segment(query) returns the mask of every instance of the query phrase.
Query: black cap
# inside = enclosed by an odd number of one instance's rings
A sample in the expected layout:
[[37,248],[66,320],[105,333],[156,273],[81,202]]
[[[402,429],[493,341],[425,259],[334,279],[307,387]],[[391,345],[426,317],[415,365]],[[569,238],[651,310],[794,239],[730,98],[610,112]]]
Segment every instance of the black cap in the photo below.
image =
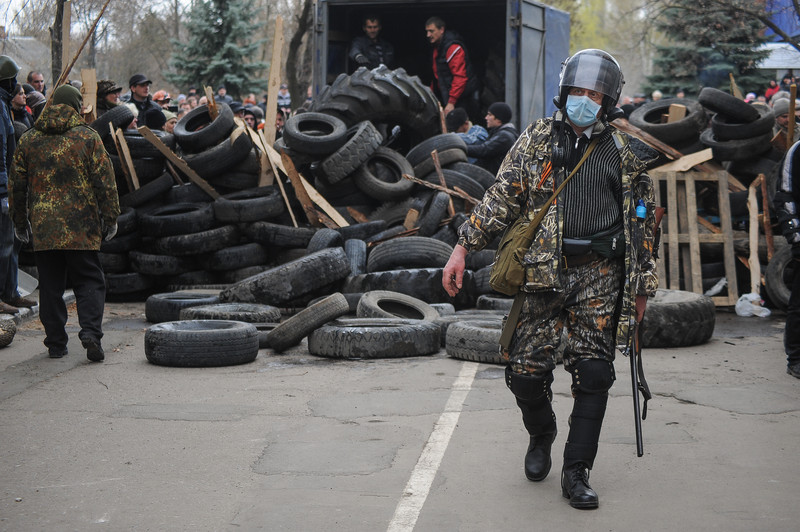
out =
[[129,87],[142,84],[147,83],[151,84],[153,82],[147,78],[144,74],[134,74],[129,81]]
[[445,122],[448,132],[454,132],[468,120],[468,116],[466,111],[462,108],[455,108],[449,113],[448,113],[445,119]]
[[506,103],[502,102],[495,102],[488,107],[488,112],[495,116],[498,120],[504,124],[509,122],[512,117],[512,111],[510,107]]
[[243,110],[244,107],[242,103],[238,101],[233,101],[229,106],[231,110],[234,114],[239,112]]

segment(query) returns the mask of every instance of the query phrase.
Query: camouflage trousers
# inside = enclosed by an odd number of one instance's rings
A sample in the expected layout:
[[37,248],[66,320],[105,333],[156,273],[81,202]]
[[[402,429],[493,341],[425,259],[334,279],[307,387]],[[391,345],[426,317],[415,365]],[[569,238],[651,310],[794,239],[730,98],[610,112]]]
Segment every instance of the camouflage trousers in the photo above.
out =
[[503,353],[513,372],[528,375],[543,376],[552,372],[556,365],[555,354],[562,341],[566,342],[563,356],[565,369],[570,370],[579,360],[592,358],[613,362],[615,355],[615,334],[616,326],[615,311],[623,281],[624,263],[623,259],[603,259],[584,265],[568,268],[563,271],[564,290],[526,293],[518,322],[507,353]]

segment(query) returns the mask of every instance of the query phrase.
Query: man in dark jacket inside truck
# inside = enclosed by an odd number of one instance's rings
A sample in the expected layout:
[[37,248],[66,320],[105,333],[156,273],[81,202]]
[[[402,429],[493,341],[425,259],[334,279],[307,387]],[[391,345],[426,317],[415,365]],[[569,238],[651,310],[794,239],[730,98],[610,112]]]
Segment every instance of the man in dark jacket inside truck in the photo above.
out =
[[487,139],[481,143],[467,145],[467,153],[468,157],[477,159],[476,164],[496,175],[506,154],[514,144],[519,135],[517,128],[511,121],[512,111],[508,105],[502,102],[494,102],[489,108],[485,118],[489,135]]
[[466,110],[471,121],[476,122],[479,117],[479,82],[474,72],[462,38],[454,31],[446,30],[444,21],[438,17],[432,17],[427,20],[425,28],[427,38],[433,46],[432,63],[434,82],[431,87],[438,96],[444,108],[445,117],[456,107],[461,107]]
[[364,35],[360,35],[354,38],[351,43],[350,50],[348,55],[355,68],[363,66],[369,69],[377,68],[381,63],[385,65],[389,68],[394,68],[394,58],[395,54],[393,45],[378,36],[381,30],[381,22],[378,16],[374,14],[369,14],[364,17],[363,26]]

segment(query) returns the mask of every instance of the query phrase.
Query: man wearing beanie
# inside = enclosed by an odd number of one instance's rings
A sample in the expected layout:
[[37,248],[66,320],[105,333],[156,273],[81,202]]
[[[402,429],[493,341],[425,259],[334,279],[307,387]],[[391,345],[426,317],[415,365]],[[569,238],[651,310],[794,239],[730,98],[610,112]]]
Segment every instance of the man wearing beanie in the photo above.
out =
[[[469,119],[466,111],[462,108],[455,108],[445,117],[445,122],[448,132],[455,133],[464,140],[466,145],[480,144],[486,141],[489,135],[487,130],[482,126],[473,124]],[[474,165],[477,159],[474,157],[468,157],[468,162]]]
[[98,134],[81,119],[82,97],[79,90],[69,85],[63,85],[54,90],[52,102],[43,112],[33,128],[22,137],[13,158],[9,182],[10,211],[17,237],[24,242],[31,242],[39,275],[40,319],[45,331],[45,342],[51,358],[60,358],[67,354],[68,335],[65,329],[67,310],[63,300],[67,276],[71,280],[76,299],[81,342],[90,361],[99,362],[105,358],[101,344],[105,289],[104,277],[98,254],[102,239],[109,240],[116,234],[116,220],[120,211],[112,164]]
[[[782,142],[779,143],[782,152],[786,152],[787,146],[786,139],[788,135],[789,115],[791,101],[787,98],[781,98],[774,101],[772,106],[775,119],[775,123],[773,129],[773,136],[779,135]],[[792,144],[800,139],[800,118],[796,118]],[[795,104],[795,113],[800,112],[800,105]]]
[[484,142],[467,146],[467,156],[476,158],[476,164],[495,174],[499,169],[505,155],[513,145],[519,135],[516,126],[511,122],[512,110],[508,105],[502,102],[496,102],[491,104],[485,117],[489,136]]

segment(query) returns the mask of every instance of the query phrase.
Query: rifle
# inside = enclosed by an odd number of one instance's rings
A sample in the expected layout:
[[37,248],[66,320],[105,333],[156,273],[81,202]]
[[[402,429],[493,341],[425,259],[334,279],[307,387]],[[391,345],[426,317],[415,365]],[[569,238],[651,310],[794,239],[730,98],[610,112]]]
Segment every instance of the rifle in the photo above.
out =
[[[641,354],[641,344],[642,340],[641,323],[634,318],[633,347],[629,354],[631,370],[632,391],[635,420],[635,426],[637,457],[643,457],[642,420],[646,419],[647,411],[647,403],[652,397],[649,387],[644,375]],[[660,222],[666,210],[662,207],[656,207],[655,216],[653,257],[657,259],[660,237]],[[644,400],[643,409],[640,405],[640,391]]]

